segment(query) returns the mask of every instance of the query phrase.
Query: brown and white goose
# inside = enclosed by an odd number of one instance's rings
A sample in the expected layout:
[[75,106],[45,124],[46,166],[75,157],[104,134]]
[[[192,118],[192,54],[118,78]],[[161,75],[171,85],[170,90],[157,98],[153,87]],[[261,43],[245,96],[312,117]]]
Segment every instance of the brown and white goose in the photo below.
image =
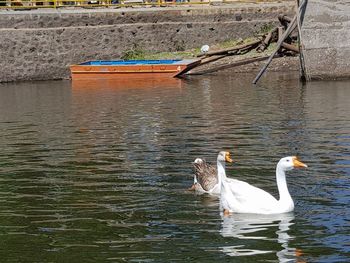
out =
[[[208,163],[204,160],[200,158],[196,158],[193,163],[195,171],[194,178],[194,183],[191,189],[199,192],[213,194],[220,194],[221,188],[221,178],[218,173],[218,169],[221,164],[217,163],[217,167],[214,166]],[[226,162],[232,162],[229,152],[221,151],[218,155],[218,160],[223,158]],[[227,179],[225,173],[224,178]]]

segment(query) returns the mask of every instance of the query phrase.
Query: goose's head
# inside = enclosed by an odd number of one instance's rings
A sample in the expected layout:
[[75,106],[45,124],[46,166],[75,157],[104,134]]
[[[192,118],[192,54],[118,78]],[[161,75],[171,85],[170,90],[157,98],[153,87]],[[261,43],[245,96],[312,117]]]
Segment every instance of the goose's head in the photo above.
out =
[[202,164],[204,162],[203,159],[199,158],[196,158],[193,163],[194,164]]
[[299,159],[295,156],[288,156],[290,157],[285,157],[279,160],[278,166],[282,168],[283,170],[287,171],[291,170],[295,168],[306,168],[307,166],[307,165],[298,160]]
[[203,54],[208,52],[210,48],[209,45],[203,45],[200,50],[202,52],[200,53],[204,53]]
[[224,162],[222,163],[227,162],[231,163],[234,161],[231,159],[231,155],[230,152],[226,151],[220,151],[218,155],[217,160],[219,162]]

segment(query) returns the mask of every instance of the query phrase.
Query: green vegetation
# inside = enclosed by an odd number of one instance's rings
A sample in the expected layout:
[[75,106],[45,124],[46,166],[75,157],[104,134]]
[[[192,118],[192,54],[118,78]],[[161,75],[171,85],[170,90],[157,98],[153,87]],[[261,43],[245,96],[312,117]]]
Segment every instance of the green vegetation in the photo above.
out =
[[275,26],[271,24],[267,24],[263,25],[260,29],[258,34],[266,34],[272,30]]
[[126,50],[121,57],[121,59],[126,60],[137,60],[148,59],[144,56],[146,56],[146,52],[142,50],[136,48],[134,49]]
[[257,39],[252,37],[250,38],[242,39],[228,40],[218,44],[218,45],[213,46],[213,48],[218,49],[222,49],[234,47],[239,45],[246,44],[250,42],[252,42],[256,40]]
[[200,50],[199,48],[197,49],[187,50],[183,51],[169,52],[160,52],[154,53],[156,52],[150,52],[142,50],[136,49],[132,49],[125,51],[121,57],[122,59],[126,60],[130,60],[155,59],[153,60],[162,59],[174,59],[189,58],[194,57],[198,54],[200,54]]
[[[137,48],[126,50],[123,54],[121,58],[125,60],[135,60],[150,59],[154,60],[161,59],[174,59],[193,58],[200,54],[200,47],[196,48],[182,51],[166,52],[151,52],[143,50]],[[245,39],[231,40],[226,41],[210,46],[210,51],[224,49],[233,47],[251,42],[257,39],[255,38],[249,38]],[[263,53],[259,53],[253,50],[243,56],[247,57],[251,57],[260,55]],[[271,53],[273,49],[274,49],[276,45],[275,43],[271,43],[267,49],[264,53]]]
[[201,54],[200,53],[198,48],[198,51],[189,50],[187,51],[165,52],[155,53],[148,53],[146,57],[146,59],[174,59],[191,58],[196,57],[197,54]]

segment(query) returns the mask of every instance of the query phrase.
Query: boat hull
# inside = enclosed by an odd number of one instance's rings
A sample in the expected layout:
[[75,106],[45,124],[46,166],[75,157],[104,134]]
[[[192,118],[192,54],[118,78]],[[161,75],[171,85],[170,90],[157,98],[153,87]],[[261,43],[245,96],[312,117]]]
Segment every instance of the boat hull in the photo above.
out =
[[172,78],[182,74],[181,72],[187,71],[189,67],[193,67],[198,64],[201,60],[137,60],[133,61],[91,61],[80,64],[70,66],[72,80],[95,79],[126,79],[135,78],[139,79],[156,78]]

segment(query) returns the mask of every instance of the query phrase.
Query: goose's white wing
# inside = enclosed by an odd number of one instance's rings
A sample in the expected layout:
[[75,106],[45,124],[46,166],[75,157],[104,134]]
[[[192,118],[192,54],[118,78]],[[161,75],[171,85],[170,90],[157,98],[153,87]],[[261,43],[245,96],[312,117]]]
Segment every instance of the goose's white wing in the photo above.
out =
[[245,182],[234,179],[227,178],[225,186],[225,190],[222,194],[223,203],[227,205],[229,210],[236,212],[245,213],[264,213],[268,212],[276,206],[278,202],[272,195],[267,192],[263,190],[253,186]]

